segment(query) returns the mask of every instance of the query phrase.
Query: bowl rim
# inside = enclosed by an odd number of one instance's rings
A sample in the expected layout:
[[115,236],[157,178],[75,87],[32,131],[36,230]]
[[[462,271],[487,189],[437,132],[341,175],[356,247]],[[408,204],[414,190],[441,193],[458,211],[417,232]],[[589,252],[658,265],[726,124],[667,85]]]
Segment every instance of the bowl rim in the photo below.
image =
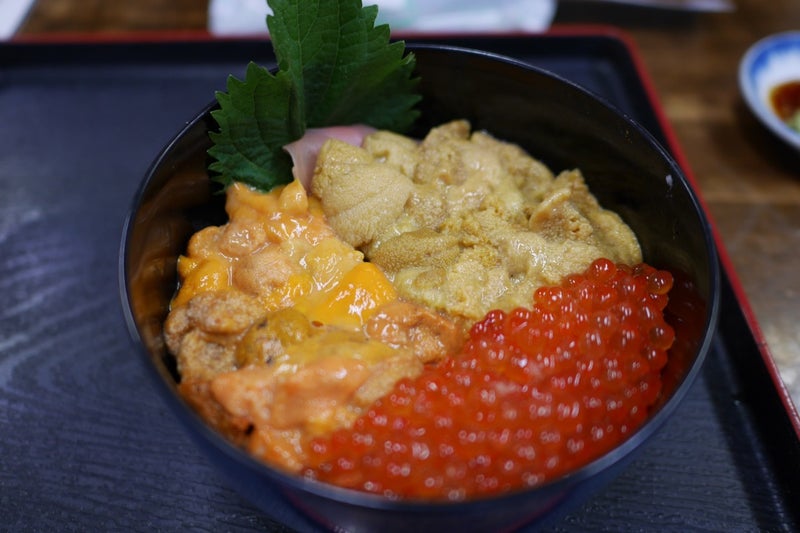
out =
[[308,493],[320,498],[371,510],[387,510],[411,513],[449,513],[461,508],[493,505],[500,501],[511,502],[524,499],[533,491],[559,496],[568,487],[580,486],[600,473],[635,457],[635,453],[659,431],[684,399],[701,370],[716,333],[719,312],[721,276],[716,245],[707,215],[699,199],[699,193],[675,159],[649,131],[621,110],[597,94],[553,72],[498,53],[460,46],[441,44],[413,43],[406,46],[411,53],[421,49],[478,56],[553,78],[590,97],[616,114],[641,135],[668,161],[687,190],[696,212],[705,228],[705,249],[709,259],[709,300],[706,304],[705,320],[702,338],[698,344],[697,355],[673,394],[640,426],[620,444],[577,469],[535,486],[459,501],[437,500],[397,499],[338,486],[284,471],[262,462],[231,442],[209,426],[166,381],[167,377],[157,367],[140,334],[133,314],[131,297],[128,287],[128,244],[132,235],[136,213],[156,172],[169,152],[178,144],[184,135],[209,119],[210,113],[219,105],[213,100],[182,126],[179,130],[161,149],[148,168],[135,193],[122,227],[122,236],[118,253],[118,286],[124,319],[131,343],[158,382],[157,388],[179,420],[190,425],[192,430],[211,443],[217,452],[278,484],[275,488],[285,485],[294,490]]
[[[748,48],[740,61],[738,72],[738,80],[741,92],[747,105],[763,125],[783,141],[796,149],[800,151],[800,132],[794,130],[777,117],[770,105],[759,91],[758,78],[759,73],[766,68],[766,63],[770,57],[791,51],[800,55],[800,31],[792,30],[769,35],[757,41]],[[792,78],[800,80],[800,64]]]

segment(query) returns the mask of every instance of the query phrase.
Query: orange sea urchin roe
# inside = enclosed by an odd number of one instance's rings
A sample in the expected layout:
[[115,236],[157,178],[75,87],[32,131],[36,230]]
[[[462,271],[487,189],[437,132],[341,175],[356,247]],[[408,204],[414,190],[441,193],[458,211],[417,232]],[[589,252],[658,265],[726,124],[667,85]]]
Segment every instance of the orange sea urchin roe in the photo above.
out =
[[594,262],[584,273],[568,277],[560,286],[537,290],[532,308],[509,312],[493,311],[472,327],[469,340],[462,354],[429,368],[418,378],[400,380],[391,393],[376,402],[353,426],[313,442],[306,475],[333,484],[394,497],[457,500],[534,486],[586,463],[617,445],[642,423],[661,390],[660,373],[675,335],[662,316],[673,277],[644,264],[631,268],[600,259]]

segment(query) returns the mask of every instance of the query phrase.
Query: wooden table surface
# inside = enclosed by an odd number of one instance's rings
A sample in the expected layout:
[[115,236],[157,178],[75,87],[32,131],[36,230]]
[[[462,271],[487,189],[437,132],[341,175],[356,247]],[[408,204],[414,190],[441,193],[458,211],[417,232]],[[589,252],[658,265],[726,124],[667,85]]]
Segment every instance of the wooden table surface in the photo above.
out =
[[[767,342],[767,344],[796,403],[800,403],[800,328],[796,327],[800,311],[800,278],[796,270],[800,260],[800,155],[782,145],[755,121],[745,106],[737,84],[738,63],[748,47],[757,40],[772,33],[800,29],[800,3],[796,0],[736,0],[733,12],[691,14],[572,1],[560,5],[553,24],[609,24],[621,28],[632,38],[697,181]],[[70,32],[90,33],[165,30],[205,31],[207,24],[207,0],[145,0],[108,2],[101,0],[37,0],[18,34],[24,36]]]

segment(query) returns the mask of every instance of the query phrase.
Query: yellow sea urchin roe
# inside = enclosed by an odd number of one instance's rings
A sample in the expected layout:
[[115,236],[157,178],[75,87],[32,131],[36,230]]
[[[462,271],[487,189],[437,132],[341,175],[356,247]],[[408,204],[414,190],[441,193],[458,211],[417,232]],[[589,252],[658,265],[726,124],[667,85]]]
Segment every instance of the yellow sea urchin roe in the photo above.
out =
[[392,284],[388,281],[379,268],[372,264],[361,262],[351,269],[339,280],[335,290],[320,293],[322,297],[314,301],[307,299],[299,301],[295,308],[301,311],[306,311],[306,304],[310,307],[306,314],[313,321],[324,323],[339,323],[343,321],[342,317],[358,317],[371,316],[375,310],[384,303],[396,299],[396,292]]
[[260,458],[294,471],[302,465],[303,441],[350,424],[368,404],[388,391],[400,378],[417,376],[425,363],[457,349],[463,339],[448,319],[426,314],[413,304],[398,305],[396,290],[377,265],[363,262],[363,254],[337,237],[329,227],[316,199],[308,197],[298,181],[264,194],[237,183],[227,190],[226,210],[230,219],[224,226],[204,228],[191,238],[186,254],[177,262],[181,284],[164,327],[166,344],[176,357],[182,396],[213,426]]
[[510,309],[527,304],[538,286],[557,283],[565,275],[585,269],[595,258],[603,257],[633,265],[643,260],[635,235],[618,215],[602,208],[589,190],[579,170],[568,170],[556,175],[516,145],[498,140],[482,132],[471,132],[467,121],[454,121],[432,129],[421,143],[384,130],[368,136],[360,148],[330,139],[320,152],[311,188],[339,236],[364,252],[369,261],[380,266],[395,286],[401,296],[468,321],[476,321],[492,308]]
[[[378,308],[397,299],[394,288],[377,267],[363,262],[363,254],[337,238],[327,224],[316,199],[308,197],[299,181],[264,194],[237,183],[227,190],[226,209],[230,220],[225,225],[205,228],[191,238],[186,255],[179,258],[178,269],[181,283],[165,326],[165,336],[168,346],[177,359],[179,372],[184,379],[204,379],[257,362],[266,363],[287,351],[285,339],[294,338],[293,343],[302,344],[308,335],[300,336],[294,331],[277,331],[274,323],[282,324],[282,330],[297,328],[301,323],[313,324],[318,331],[327,328],[344,329],[365,337],[362,328]],[[302,319],[287,321],[277,313],[290,308]],[[299,362],[310,358],[301,351],[316,349],[311,345],[293,350]],[[247,316],[246,321],[220,321],[226,313]]]
[[225,226],[205,228],[192,237],[186,256],[179,258],[178,271],[182,280],[180,289],[173,303],[173,307],[184,305],[193,297],[203,292],[237,290],[257,299],[267,313],[293,305],[316,321],[335,326],[359,328],[377,307],[396,298],[393,287],[377,267],[363,264],[363,255],[337,238],[326,224],[316,199],[307,197],[301,184],[294,182],[266,195],[241,184],[236,184],[229,188],[226,205],[229,221]]

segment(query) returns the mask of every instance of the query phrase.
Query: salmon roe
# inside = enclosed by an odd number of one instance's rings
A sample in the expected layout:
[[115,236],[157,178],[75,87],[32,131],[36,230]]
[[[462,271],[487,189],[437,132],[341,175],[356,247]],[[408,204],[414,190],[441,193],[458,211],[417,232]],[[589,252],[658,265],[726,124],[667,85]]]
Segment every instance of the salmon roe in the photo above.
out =
[[632,268],[600,258],[583,273],[567,277],[561,285],[537,289],[532,308],[519,308],[510,312],[492,311],[472,327],[462,354],[427,368],[418,378],[400,380],[391,393],[374,403],[351,427],[311,442],[306,476],[333,484],[395,498],[448,500],[455,501],[534,486],[579,467],[614,447],[641,425],[662,389],[660,375],[675,333],[662,316],[673,281],[670,273],[642,264]]

